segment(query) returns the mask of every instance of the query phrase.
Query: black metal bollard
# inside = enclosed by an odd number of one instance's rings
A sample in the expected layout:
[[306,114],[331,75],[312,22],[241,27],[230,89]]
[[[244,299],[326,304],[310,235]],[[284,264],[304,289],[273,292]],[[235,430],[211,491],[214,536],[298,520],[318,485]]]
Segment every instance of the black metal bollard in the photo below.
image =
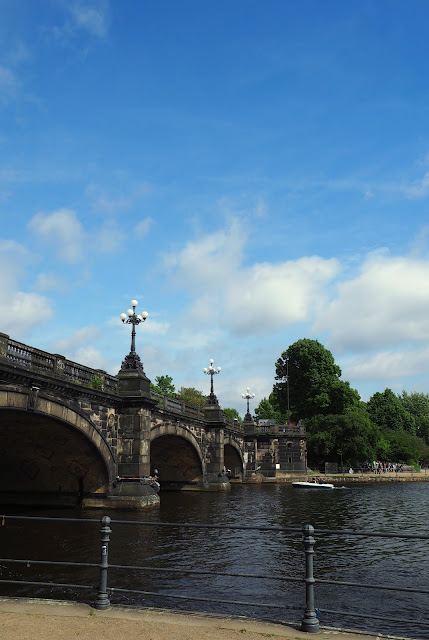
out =
[[102,528],[100,529],[101,537],[101,548],[100,573],[99,590],[94,605],[94,609],[103,610],[110,608],[110,601],[108,597],[107,590],[108,564],[108,546],[110,539],[109,535],[112,531],[110,528],[111,517],[105,516],[101,519]]
[[314,527],[311,525],[304,525],[303,530],[303,539],[305,554],[306,566],[305,579],[304,579],[306,586],[306,606],[301,625],[301,630],[310,633],[317,633],[319,630],[319,621],[316,614],[314,599],[314,585],[315,581],[313,573],[313,560],[315,540],[313,536],[314,532]]

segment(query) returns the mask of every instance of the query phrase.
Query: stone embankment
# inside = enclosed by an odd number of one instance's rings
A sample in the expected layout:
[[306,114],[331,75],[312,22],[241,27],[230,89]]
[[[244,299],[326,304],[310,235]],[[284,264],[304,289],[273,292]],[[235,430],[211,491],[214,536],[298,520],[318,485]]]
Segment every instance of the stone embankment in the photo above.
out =
[[391,482],[422,482],[429,481],[429,470],[427,469],[418,472],[402,472],[398,473],[392,472],[388,472],[380,474],[370,473],[363,473],[325,474],[311,474],[311,476],[288,474],[279,474],[275,477],[265,477],[262,473],[256,472],[242,480],[246,483],[290,483],[294,481],[301,481],[306,480],[310,477],[322,477],[324,481],[335,484],[342,483]]

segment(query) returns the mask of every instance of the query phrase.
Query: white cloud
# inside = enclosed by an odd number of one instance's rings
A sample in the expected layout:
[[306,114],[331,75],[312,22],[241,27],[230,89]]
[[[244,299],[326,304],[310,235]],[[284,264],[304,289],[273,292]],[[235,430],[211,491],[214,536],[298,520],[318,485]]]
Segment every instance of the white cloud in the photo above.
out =
[[1,331],[8,334],[13,337],[28,331],[49,321],[53,315],[53,310],[49,299],[36,293],[30,293],[19,291],[15,292],[0,290],[0,305]]
[[165,257],[165,266],[172,271],[175,282],[194,291],[201,292],[213,289],[217,290],[221,284],[223,286],[231,274],[237,271],[241,262],[246,234],[240,227],[237,221],[233,221],[229,228],[220,230],[200,237],[193,241],[188,242],[184,248],[177,254],[171,254]]
[[[229,407],[236,408],[243,417],[247,409],[247,404],[246,400],[242,398],[242,394],[246,392],[247,386],[250,390],[250,393],[255,393],[255,398],[249,401],[249,405],[250,413],[253,414],[255,409],[263,398],[269,396],[273,388],[273,380],[268,376],[259,376],[253,372],[243,377],[243,370],[228,372],[228,377],[222,377],[222,371],[215,381],[215,392],[222,407]],[[209,390],[207,387],[207,394]]]
[[138,222],[134,229],[135,234],[138,235],[140,239],[141,239],[148,234],[154,222],[154,221],[152,217],[148,216]]
[[125,212],[131,208],[137,202],[151,191],[151,187],[148,182],[143,181],[133,185],[131,188],[127,188],[126,193],[117,193],[113,195],[101,186],[95,183],[90,183],[86,188],[85,192],[91,203],[92,209],[96,212],[110,216]]
[[241,270],[226,288],[224,312],[228,323],[234,331],[248,334],[264,332],[268,329],[276,329],[309,319],[311,313],[321,301],[321,289],[332,280],[339,270],[339,263],[334,259],[326,260],[316,256],[275,264],[256,264],[249,268]]
[[[198,326],[190,326],[186,319],[180,318],[181,322],[174,325],[174,334],[172,338],[173,345],[180,345],[181,356],[179,357],[182,359],[187,357],[187,353],[183,352],[197,351],[200,352],[204,349],[210,351],[209,345],[216,343],[216,341],[220,339],[221,333],[217,327],[213,326],[204,327]],[[205,367],[205,364],[200,365]]]
[[92,343],[100,336],[100,328],[91,325],[83,327],[76,331],[68,338],[57,340],[49,344],[49,350],[61,354],[70,360],[91,368],[100,369],[107,371],[111,368],[111,361],[98,349],[94,347]]
[[20,244],[13,240],[4,240],[0,239],[0,289],[6,290],[10,287],[12,290],[16,288],[18,279],[21,274],[24,270],[27,263],[29,262],[30,258],[29,252]]
[[82,39],[86,36],[93,37],[93,39],[104,40],[108,35],[110,21],[109,0],[57,0],[57,3],[61,4],[65,12],[65,16],[61,22],[53,25],[46,24],[41,27],[41,31],[47,42],[52,42],[72,49],[81,60],[86,58],[90,49],[89,46],[90,38]]
[[369,256],[362,266],[360,274],[354,279],[341,283],[338,287],[338,295],[320,315],[313,328],[315,332],[327,331],[329,335],[329,346],[340,352],[380,348],[403,343],[421,343],[429,340],[429,324],[427,320],[429,313],[429,261],[403,257],[391,257],[387,254],[376,253]]
[[66,356],[71,353],[81,348],[99,335],[99,330],[97,327],[90,325],[91,326],[84,327],[78,330],[70,337],[52,342],[50,346],[51,349]]
[[255,216],[258,218],[265,218],[267,215],[268,211],[268,207],[265,201],[262,197],[258,197],[255,209]]
[[403,189],[405,196],[411,199],[424,198],[429,194],[429,171],[423,175],[421,179],[415,181],[409,185],[404,185]]
[[92,35],[103,38],[107,35],[109,19],[108,18],[108,9],[109,5],[107,0],[73,1],[68,0],[64,5],[67,9],[76,27],[86,31]]
[[170,325],[168,322],[159,322],[148,317],[144,324],[144,332],[151,335],[164,335],[168,332]]
[[423,349],[406,351],[392,351],[380,352],[370,356],[360,357],[343,367],[343,378],[364,381],[372,381],[395,380],[399,378],[405,378],[422,374],[427,372],[427,365],[429,358],[429,346]]
[[107,372],[111,364],[103,355],[100,351],[91,346],[84,346],[79,348],[74,352],[70,358],[73,361],[88,367],[95,369],[100,369]]
[[114,221],[106,221],[100,229],[95,234],[95,240],[93,244],[94,250],[99,253],[116,253],[122,250],[126,238],[126,234],[118,227]]
[[[71,263],[80,263],[84,257],[96,253],[116,253],[122,250],[126,235],[113,220],[105,221],[102,226],[90,232],[86,231],[77,216],[76,212],[67,208],[62,208],[49,214],[37,213],[28,224],[29,230],[45,243],[52,246],[59,260]],[[40,281],[36,286],[40,288],[48,285],[48,281],[41,274]]]
[[35,293],[30,293],[20,290],[19,282],[31,259],[29,252],[17,242],[9,240],[0,240],[0,305],[1,331],[16,338],[35,327],[42,325],[52,317],[53,311],[50,299]]
[[416,236],[410,244],[410,250],[413,257],[416,257],[423,253],[427,248],[427,242],[429,229],[429,225],[424,225],[419,231]]
[[62,291],[66,288],[66,282],[54,274],[50,273],[39,273],[33,288],[39,291],[47,291],[51,290]]
[[126,211],[130,206],[130,199],[125,196],[119,196],[115,198],[108,196],[106,192],[96,185],[92,184],[87,187],[86,192],[87,196],[89,196],[92,202],[91,203],[93,209],[108,215],[111,215]]
[[165,262],[174,272],[174,279],[177,284],[193,293],[196,297],[191,307],[191,315],[196,322],[209,322],[215,315],[216,323],[228,328],[234,334],[255,335],[310,319],[312,313],[323,300],[322,290],[339,271],[339,262],[334,259],[327,260],[316,256],[278,263],[256,263],[248,267],[242,264],[245,235],[235,219],[228,229],[218,231],[189,242],[183,250]]
[[28,224],[29,229],[41,239],[46,242],[54,245],[59,258],[70,263],[75,263],[80,261],[83,257],[83,247],[86,237],[85,231],[73,210],[62,208],[50,214],[37,213]]

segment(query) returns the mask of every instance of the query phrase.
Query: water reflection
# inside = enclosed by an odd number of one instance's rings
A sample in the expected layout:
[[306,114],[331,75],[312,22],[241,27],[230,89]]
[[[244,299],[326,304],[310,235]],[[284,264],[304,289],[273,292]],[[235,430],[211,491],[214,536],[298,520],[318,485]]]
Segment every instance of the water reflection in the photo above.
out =
[[[150,572],[123,570],[110,571],[109,585],[156,592],[155,597],[116,593],[111,601],[152,606],[165,606],[262,617],[288,621],[301,619],[304,600],[304,585],[279,581],[283,576],[302,577],[304,564],[301,535],[275,532],[232,530],[227,525],[300,527],[309,522],[316,528],[315,572],[318,578],[389,585],[428,588],[429,562],[428,541],[354,537],[350,535],[323,536],[317,530],[328,529],[370,530],[391,533],[399,532],[426,533],[429,504],[429,483],[379,483],[353,486],[342,490],[326,491],[300,491],[286,485],[235,485],[230,493],[162,493],[160,510],[147,513],[113,512],[110,563],[139,565],[155,570]],[[82,525],[67,523],[33,523],[31,532],[27,523],[9,521],[0,531],[3,552],[5,556],[95,562],[99,557],[99,526],[89,523]],[[427,620],[428,595],[368,590],[319,584],[316,593],[317,606],[323,609],[361,612],[365,614]],[[97,571],[56,568],[46,570],[16,566],[11,569],[3,567],[2,574],[9,572],[23,579],[97,583]],[[415,637],[425,637],[426,630],[371,620],[322,615],[322,624],[332,624]],[[121,525],[117,519],[138,521],[217,524],[220,530],[210,530]],[[248,606],[242,607],[214,604],[213,599],[222,599],[283,604],[293,609],[266,610]],[[36,595],[85,599],[86,593],[71,590],[66,594],[39,588]],[[208,598],[209,602],[176,601],[163,597],[160,593],[177,593]],[[97,516],[94,512],[44,511],[45,515],[90,518]],[[232,578],[226,573],[268,574],[277,580],[270,581],[259,578]],[[28,592],[25,587],[2,586],[2,593],[24,595]],[[194,576],[185,572],[191,568],[217,572],[219,576]],[[168,569],[179,568],[181,573],[161,572],[157,568]]]

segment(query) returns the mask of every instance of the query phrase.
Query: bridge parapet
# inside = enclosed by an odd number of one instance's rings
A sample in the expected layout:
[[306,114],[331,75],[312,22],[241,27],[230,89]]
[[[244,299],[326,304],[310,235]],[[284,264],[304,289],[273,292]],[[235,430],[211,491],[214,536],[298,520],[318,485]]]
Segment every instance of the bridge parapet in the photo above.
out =
[[118,382],[118,378],[98,369],[93,369],[67,359],[63,356],[59,354],[52,354],[11,339],[5,334],[0,334],[0,357],[13,364],[30,370],[42,372],[67,379],[71,382],[92,388],[107,391],[111,393],[117,393]]
[[304,425],[258,425],[254,423],[248,423],[245,427],[245,431],[246,435],[268,435],[277,436],[282,435],[298,437],[296,436],[306,437],[306,430]]
[[151,397],[158,402],[157,403],[158,408],[163,409],[174,414],[179,414],[184,417],[197,420],[205,420],[205,413],[204,408],[201,408],[190,405],[182,401],[177,397],[167,396],[155,391],[151,390]]
[[[0,332],[0,361],[19,368],[27,372],[38,373],[58,380],[79,385],[84,389],[92,389],[92,393],[103,392],[120,397],[118,389],[118,377],[109,374],[102,370],[91,368],[67,359],[59,354],[52,354],[12,339],[6,334]],[[157,407],[165,414],[169,414],[173,417],[199,422],[206,422],[205,408],[195,407],[184,402],[178,397],[173,397],[151,390],[150,395],[151,399],[156,401]],[[222,412],[218,406],[221,424],[226,431],[241,436],[244,432],[242,425],[223,419]]]
[[224,422],[224,426],[225,432],[226,432],[239,435],[240,436],[244,435],[244,428],[242,424],[238,422],[235,422],[231,420],[226,420],[226,418]]

